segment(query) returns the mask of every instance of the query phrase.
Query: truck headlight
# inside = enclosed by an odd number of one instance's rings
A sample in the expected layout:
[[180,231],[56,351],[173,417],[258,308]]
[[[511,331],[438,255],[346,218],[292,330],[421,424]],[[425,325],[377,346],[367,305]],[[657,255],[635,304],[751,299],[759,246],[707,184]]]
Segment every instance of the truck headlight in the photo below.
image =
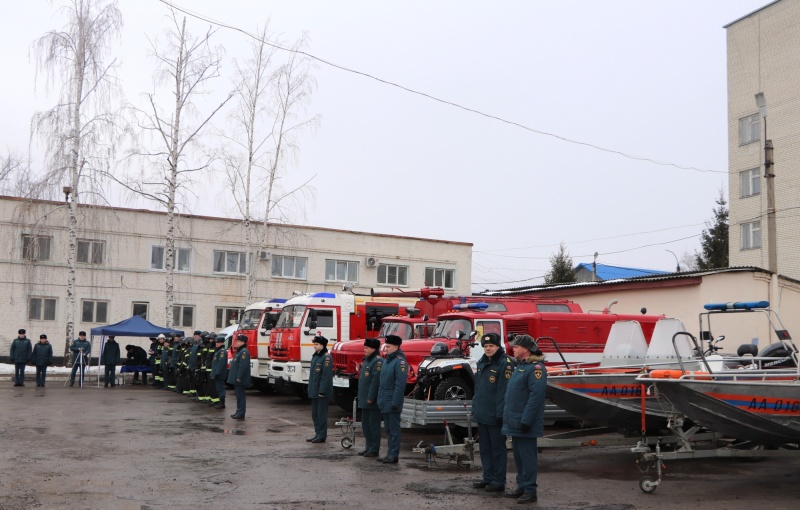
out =
[[291,365],[287,367],[287,373],[289,373],[291,374],[295,372],[295,366],[291,366]]

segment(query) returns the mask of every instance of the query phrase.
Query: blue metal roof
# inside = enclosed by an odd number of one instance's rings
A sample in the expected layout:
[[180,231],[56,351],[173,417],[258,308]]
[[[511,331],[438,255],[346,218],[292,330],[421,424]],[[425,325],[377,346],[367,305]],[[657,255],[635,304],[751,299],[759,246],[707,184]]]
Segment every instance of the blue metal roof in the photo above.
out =
[[[606,265],[597,263],[597,278],[604,281],[609,280],[653,275],[668,274],[669,272],[665,271]],[[583,269],[591,273],[593,269],[593,263],[579,263],[574,270]]]

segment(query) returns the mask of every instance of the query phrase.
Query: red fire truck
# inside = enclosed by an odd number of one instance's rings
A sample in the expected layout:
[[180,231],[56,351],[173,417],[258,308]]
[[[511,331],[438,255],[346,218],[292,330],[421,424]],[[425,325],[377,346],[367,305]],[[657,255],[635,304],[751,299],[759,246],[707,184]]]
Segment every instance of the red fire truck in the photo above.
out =
[[[287,300],[275,298],[253,303],[247,306],[241,317],[238,328],[233,335],[243,334],[247,336],[246,345],[251,355],[251,376],[254,388],[264,391],[268,391],[269,353],[269,341],[270,333],[277,321],[280,313]],[[232,350],[229,350],[229,358],[233,356]]]
[[[432,395],[456,395],[471,398],[474,371],[462,374],[440,369],[439,374],[420,373],[420,364],[429,356],[435,343],[444,343],[448,352],[456,347],[462,338],[463,345],[474,331],[477,341],[484,333],[496,333],[505,339],[506,352],[511,352],[507,342],[510,334],[528,334],[535,338],[550,336],[556,340],[569,363],[595,363],[599,360],[612,324],[619,320],[636,320],[640,322],[648,342],[659,316],[614,314],[606,310],[602,313],[584,313],[579,304],[566,300],[544,299],[533,297],[491,297],[472,296],[461,298],[446,298],[439,301],[447,303],[447,312],[438,314],[435,330],[427,339],[405,337],[402,347],[409,365],[409,391],[421,376],[426,376],[426,392]],[[337,403],[345,409],[351,409],[357,386],[358,365],[363,357],[363,345],[359,342],[345,343],[336,346],[333,352],[337,373],[334,382]],[[552,365],[561,362],[552,345],[544,342],[540,346]],[[471,349],[466,347],[464,352],[473,366],[484,352],[478,344]],[[409,322],[410,318],[386,319],[383,337],[394,322]],[[463,358],[454,367],[463,365]],[[445,385],[438,384],[450,378]]]
[[414,306],[417,302],[416,298],[407,297],[401,293],[389,293],[385,296],[378,293],[370,296],[321,292],[294,297],[286,302],[275,326],[271,332],[269,342],[270,363],[268,383],[283,388],[288,385],[298,396],[304,397],[309,377],[310,360],[314,352],[312,340],[315,335],[322,335],[330,341],[329,349],[339,341],[362,339],[377,335],[385,318],[405,314],[405,308]]

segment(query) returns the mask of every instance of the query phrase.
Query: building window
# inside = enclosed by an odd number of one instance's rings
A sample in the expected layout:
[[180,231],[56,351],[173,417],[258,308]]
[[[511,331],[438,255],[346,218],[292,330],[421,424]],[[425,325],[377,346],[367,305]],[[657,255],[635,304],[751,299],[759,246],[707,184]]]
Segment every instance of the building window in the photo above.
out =
[[741,193],[742,198],[760,194],[761,189],[760,172],[760,168],[748,170],[740,173]]
[[325,260],[325,281],[331,281],[352,282],[354,283],[358,281],[358,263],[352,261],[330,260]]
[[404,266],[379,264],[377,272],[377,282],[380,284],[389,285],[408,286],[408,266]]
[[750,249],[756,249],[761,248],[761,220],[752,222],[741,224],[741,250]]
[[243,313],[243,309],[239,308],[232,308],[216,307],[216,315],[215,328],[219,330],[238,323],[242,313]]
[[182,327],[189,328],[193,327],[194,306],[184,305],[173,305],[173,327]]
[[242,252],[215,251],[213,253],[213,272],[218,273],[246,274],[246,255]]
[[77,262],[85,264],[102,264],[103,262],[104,247],[105,243],[104,241],[89,240],[83,240],[79,239],[77,242]]
[[46,236],[24,235],[22,237],[22,257],[25,259],[35,261],[45,261],[50,259],[51,238]]
[[[190,272],[191,253],[191,249],[185,248],[176,248],[174,250],[173,259],[174,263],[173,264],[175,271],[182,272]],[[156,270],[162,270],[166,269],[166,248],[163,246],[152,246],[151,257],[151,269]]]
[[107,321],[108,301],[82,300],[82,309],[81,322],[86,323],[106,323]]
[[271,273],[273,277],[278,277],[302,279],[307,279],[307,263],[308,259],[304,257],[294,257],[273,255]]
[[455,287],[454,282],[455,270],[451,269],[433,268],[425,268],[425,285],[428,286],[442,287],[446,289],[454,289]]
[[148,319],[149,303],[145,302],[132,302],[132,316],[139,316],[147,321]]
[[29,299],[29,311],[28,316],[29,320],[51,321],[55,321],[56,317],[56,298],[51,298],[33,297]]
[[759,141],[760,137],[760,122],[759,115],[758,113],[739,119],[740,145],[743,145]]

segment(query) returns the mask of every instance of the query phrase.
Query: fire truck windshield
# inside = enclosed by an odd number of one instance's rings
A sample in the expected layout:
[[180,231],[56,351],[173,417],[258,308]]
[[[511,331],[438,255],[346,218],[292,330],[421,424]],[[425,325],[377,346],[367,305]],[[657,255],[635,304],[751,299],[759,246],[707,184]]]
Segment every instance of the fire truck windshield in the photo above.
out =
[[445,320],[440,320],[437,324],[432,337],[457,338],[457,331],[462,331],[462,338],[466,339],[472,331],[472,329],[470,321],[465,319],[449,319]]
[[239,330],[252,330],[257,328],[262,314],[262,310],[256,309],[244,311],[239,326]]
[[302,319],[305,313],[306,307],[305,305],[291,305],[283,308],[275,326],[277,328],[297,328],[302,326]]
[[395,335],[405,340],[412,338],[412,327],[410,324],[399,322],[384,322],[378,335],[380,337],[385,337],[389,335]]

